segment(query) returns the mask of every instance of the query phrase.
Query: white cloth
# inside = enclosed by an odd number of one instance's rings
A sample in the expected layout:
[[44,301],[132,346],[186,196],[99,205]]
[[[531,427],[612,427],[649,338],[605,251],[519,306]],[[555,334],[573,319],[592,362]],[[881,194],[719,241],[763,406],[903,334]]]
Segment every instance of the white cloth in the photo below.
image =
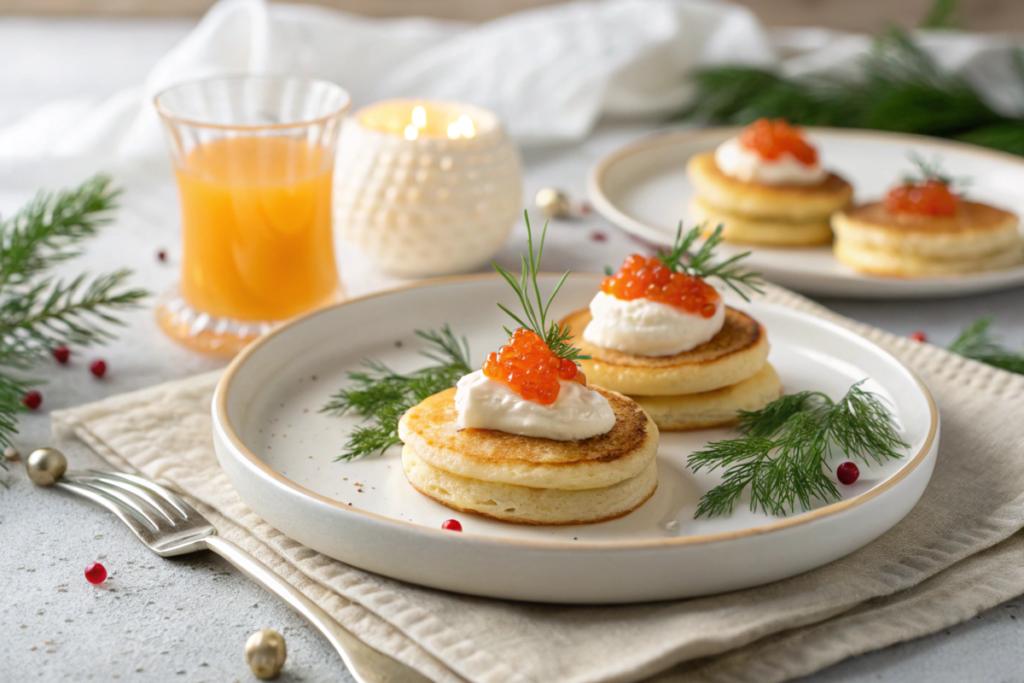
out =
[[[165,152],[152,97],[163,88],[182,81],[226,73],[253,72],[299,74],[329,79],[349,89],[357,106],[392,97],[417,97],[468,102],[497,111],[513,138],[524,145],[579,141],[587,135],[600,117],[664,116],[685,106],[692,91],[686,77],[695,67],[726,63],[770,65],[790,75],[821,71],[855,75],[859,58],[870,48],[870,37],[815,29],[766,31],[747,8],[711,0],[609,0],[569,3],[520,12],[479,25],[416,18],[376,20],[312,6],[269,3],[258,0],[223,0],[211,9],[198,26],[154,67],[142,85],[120,92],[96,107],[77,99],[53,103],[0,132],[0,157],[106,155],[164,158]],[[1013,87],[1012,47],[1024,43],[1020,37],[964,34],[939,30],[917,36],[942,65],[968,77],[1001,112],[1024,111],[1022,89]]]

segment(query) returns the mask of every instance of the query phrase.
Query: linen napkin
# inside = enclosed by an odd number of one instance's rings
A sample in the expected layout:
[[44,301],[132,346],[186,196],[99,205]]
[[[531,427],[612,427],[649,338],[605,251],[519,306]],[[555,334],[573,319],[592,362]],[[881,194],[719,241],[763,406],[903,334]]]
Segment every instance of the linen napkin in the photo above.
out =
[[210,435],[210,401],[217,376],[209,373],[53,414],[57,440],[73,435],[87,443],[115,466],[136,469],[179,490],[229,538],[256,555],[367,642],[439,681],[567,683],[628,682],[653,677],[657,681],[781,681],[816,671],[849,656],[924,635],[966,619],[1024,591],[1024,490],[1024,461],[1019,440],[1024,430],[1024,378],[850,321],[788,291],[770,287],[766,299],[838,322],[886,348],[919,374],[932,391],[943,418],[938,461],[930,485],[914,510],[892,530],[854,554],[811,572],[766,586],[699,599],[624,606],[565,606],[516,603],[462,596],[414,586],[355,569],[305,548],[271,528],[242,504],[215,460]]

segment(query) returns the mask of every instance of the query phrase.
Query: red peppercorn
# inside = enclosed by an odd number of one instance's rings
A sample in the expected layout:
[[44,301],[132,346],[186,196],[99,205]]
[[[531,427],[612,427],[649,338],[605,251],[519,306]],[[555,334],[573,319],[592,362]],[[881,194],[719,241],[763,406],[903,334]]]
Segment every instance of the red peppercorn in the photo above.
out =
[[925,332],[919,330],[914,332],[910,334],[908,338],[913,341],[921,343],[927,342],[927,336]]
[[157,252],[157,257],[160,262],[166,262],[167,258],[167,254],[165,250],[162,249]]
[[859,479],[859,469],[855,463],[847,461],[843,463],[837,468],[836,473],[839,482],[845,485],[852,485]]
[[591,240],[597,242],[605,242],[607,239],[607,235],[603,232],[599,231],[595,231],[590,234]]
[[104,582],[107,577],[107,572],[104,566],[99,563],[90,563],[85,570],[85,576],[88,582],[95,585]]
[[22,404],[31,410],[36,410],[42,404],[42,396],[40,392],[36,391],[29,391],[22,399]]
[[59,346],[53,350],[53,354],[56,360],[61,364],[65,364],[69,361],[70,350],[65,346]]
[[104,376],[107,368],[105,361],[101,360],[95,360],[90,366],[90,370],[96,377],[101,378]]
[[445,530],[455,531],[460,532],[462,531],[462,524],[458,521],[453,519],[449,519],[442,523],[441,528]]

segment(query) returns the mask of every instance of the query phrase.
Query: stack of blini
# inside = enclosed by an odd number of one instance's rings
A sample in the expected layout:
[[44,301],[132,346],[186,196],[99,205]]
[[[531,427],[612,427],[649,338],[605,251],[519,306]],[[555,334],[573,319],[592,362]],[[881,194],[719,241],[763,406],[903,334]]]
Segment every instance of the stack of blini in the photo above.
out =
[[[636,254],[627,258],[618,272],[605,278],[588,309],[580,310],[563,319],[561,323],[581,332],[575,343],[590,358],[580,363],[592,383],[626,394],[642,406],[662,431],[682,431],[734,424],[739,419],[738,411],[756,411],[782,395],[781,380],[768,361],[769,345],[765,329],[748,314],[726,305],[717,290],[694,272],[688,272],[683,254],[696,235],[696,229],[684,238],[681,229],[671,253],[649,258]],[[706,247],[718,239],[713,236]]]
[[854,268],[871,274],[901,277],[924,277],[986,271],[1014,266],[1024,261],[1024,245],[1018,227],[1018,217],[1010,212],[982,203],[965,199],[955,180],[941,174],[937,166],[912,156],[917,168],[917,175],[908,176],[891,188],[881,200],[853,206],[833,215],[832,224],[836,234],[835,253],[839,260]]
[[592,388],[607,400],[615,416],[615,423],[609,432],[579,440],[560,441],[487,429],[459,429],[454,388],[434,395],[408,411],[399,422],[399,434],[404,444],[402,459],[407,480],[421,493],[450,508],[519,524],[559,525],[601,522],[624,516],[643,504],[657,489],[656,453],[658,448],[658,428],[635,402],[615,392]]
[[690,204],[691,218],[710,227],[722,224],[724,228],[723,236],[728,242],[781,246],[808,246],[832,243],[830,215],[850,204],[853,193],[851,185],[841,177],[822,168],[817,153],[799,128],[791,127],[783,120],[770,121],[761,119],[720,145],[716,150],[695,155],[688,161],[687,172],[698,192]]

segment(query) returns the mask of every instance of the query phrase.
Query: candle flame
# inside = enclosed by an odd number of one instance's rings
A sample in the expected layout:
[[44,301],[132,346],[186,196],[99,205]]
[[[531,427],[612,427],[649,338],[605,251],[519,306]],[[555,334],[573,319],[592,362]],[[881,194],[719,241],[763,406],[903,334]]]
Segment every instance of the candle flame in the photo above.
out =
[[458,122],[453,122],[448,125],[447,130],[447,134],[450,139],[457,139],[460,135],[460,131]]
[[404,133],[404,137],[408,140],[414,140],[418,138],[419,132],[418,128],[414,125],[410,124],[405,128]]
[[472,138],[475,134],[475,127],[471,118],[465,115],[461,115],[457,121],[459,131],[461,135],[467,138]]
[[412,111],[412,123],[419,131],[425,128],[427,124],[427,116],[425,108],[418,104]]

